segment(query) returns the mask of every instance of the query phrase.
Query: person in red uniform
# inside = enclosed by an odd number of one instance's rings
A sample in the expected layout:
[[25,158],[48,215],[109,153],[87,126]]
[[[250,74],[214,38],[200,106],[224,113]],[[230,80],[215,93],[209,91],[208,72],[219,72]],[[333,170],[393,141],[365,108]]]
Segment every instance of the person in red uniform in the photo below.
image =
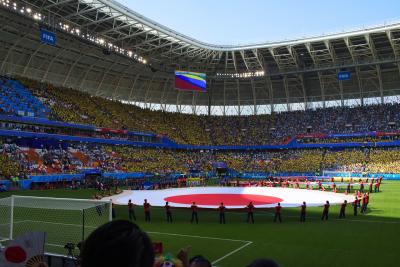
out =
[[339,218],[345,218],[346,216],[345,217],[345,212],[347,204],[347,200],[345,200],[344,203],[341,204]]
[[254,217],[253,212],[254,214],[254,208],[255,208],[252,202],[251,202],[246,206],[247,210],[247,220],[248,224],[251,220],[251,223],[255,224],[254,223]]
[[132,199],[129,199],[128,204],[128,216],[130,221],[132,221],[133,218],[134,220],[135,222],[136,220],[136,218],[134,210],[134,205],[131,200]]
[[191,206],[192,214],[191,218],[191,222],[192,224],[195,219],[196,223],[197,225],[198,223],[198,208],[195,202],[193,202]]
[[372,193],[373,189],[373,184],[372,180],[369,184],[369,193]]
[[358,205],[359,201],[357,195],[355,198],[355,201],[353,202],[354,216],[357,216],[358,210]]
[[150,207],[151,207],[150,203],[147,202],[147,199],[145,199],[143,204],[145,216],[145,220],[146,222],[150,222],[151,221],[150,212]]
[[329,201],[326,201],[326,204],[324,206],[323,213],[321,219],[322,220],[328,220],[329,212],[329,208],[330,206]]
[[365,214],[367,210],[368,201],[368,197],[367,194],[369,193],[365,193],[362,199],[362,203],[361,212],[363,214]]
[[219,218],[220,224],[225,224],[225,214],[226,208],[223,203],[224,202],[221,202],[219,208],[218,206],[219,214]]
[[282,222],[281,215],[281,208],[282,208],[279,202],[276,207],[275,205],[275,212],[274,221],[275,223],[278,218],[279,220],[280,224]]
[[301,222],[305,222],[306,218],[306,202],[302,202],[304,203],[301,205],[300,221]]
[[164,207],[166,212],[166,216],[167,222],[172,223],[172,218],[171,205],[170,207],[169,202],[166,202],[165,206]]

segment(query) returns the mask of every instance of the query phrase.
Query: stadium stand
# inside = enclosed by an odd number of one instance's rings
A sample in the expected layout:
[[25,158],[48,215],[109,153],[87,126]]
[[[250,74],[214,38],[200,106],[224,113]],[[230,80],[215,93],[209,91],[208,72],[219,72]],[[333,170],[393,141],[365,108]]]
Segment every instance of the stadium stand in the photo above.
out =
[[22,116],[37,117],[46,118],[50,110],[38,99],[32,95],[30,91],[17,81],[9,79],[2,77],[0,80],[0,108],[4,113],[9,114]]
[[[7,95],[12,103],[31,103],[24,105],[14,106],[13,110],[24,107],[36,107],[10,114],[7,108],[3,108],[0,120],[2,130],[12,131],[2,133],[1,156],[1,178],[10,180],[26,178],[31,175],[74,174],[93,168],[105,173],[130,173],[177,174],[192,175],[197,172],[203,175],[217,175],[218,166],[223,166],[224,174],[237,175],[245,173],[261,173],[263,177],[270,175],[293,174],[320,174],[325,170],[345,172],[400,173],[400,168],[396,167],[400,158],[398,150],[391,148],[373,148],[374,144],[396,142],[398,138],[397,126],[394,122],[398,120],[400,105],[396,104],[358,107],[329,108],[321,110],[309,110],[257,116],[200,116],[154,111],[94,96],[71,89],[56,87],[27,79],[21,79],[21,83],[15,80],[2,78],[2,87],[7,89],[3,95]],[[128,143],[121,143],[117,146],[107,144],[108,139],[118,142],[138,141],[148,145],[154,143],[156,147],[140,148],[132,146]],[[166,135],[176,143],[191,145],[178,149],[168,146],[169,142],[156,136]],[[238,145],[247,145],[238,151],[228,150],[219,151],[219,145]],[[188,150],[192,145],[217,145],[210,149]],[[252,145],[279,144],[263,150],[253,150]],[[42,118],[27,119],[28,112],[42,110],[34,113]],[[131,130],[153,132],[149,135]],[[310,146],[314,149],[298,149],[302,146]],[[358,148],[347,145],[353,143],[359,144]],[[335,150],[331,145],[340,145]],[[122,129],[112,129],[122,125]],[[49,141],[62,138],[66,140]],[[40,137],[40,141],[31,141]],[[41,137],[37,134],[47,134]],[[367,148],[362,146],[370,144]]]
[[338,107],[312,110],[275,113],[271,115],[245,116],[202,116],[154,111],[127,104],[90,95],[76,90],[45,85],[32,80],[22,79],[22,83],[29,88],[51,108],[51,118],[57,120],[73,123],[80,123],[116,129],[126,129],[138,131],[151,132],[167,136],[179,144],[204,145],[247,145],[284,144],[289,142],[299,135],[305,135],[314,133],[314,137],[307,141],[299,141],[319,143],[329,142],[376,141],[383,139],[396,140],[398,135],[391,134],[389,138],[381,135],[379,140],[366,137],[355,137],[335,136],[327,141],[322,138],[318,138],[318,135],[327,134],[365,133],[377,131],[394,133],[400,127],[394,123],[400,119],[400,104],[373,105],[356,107]]

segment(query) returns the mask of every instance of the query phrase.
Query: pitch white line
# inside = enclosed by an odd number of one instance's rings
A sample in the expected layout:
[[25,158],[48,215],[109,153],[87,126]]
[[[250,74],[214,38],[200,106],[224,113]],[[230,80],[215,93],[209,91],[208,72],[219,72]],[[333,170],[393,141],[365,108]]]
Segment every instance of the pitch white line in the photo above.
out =
[[234,250],[220,258],[212,262],[213,265],[217,263],[239,251],[252,244],[254,242],[248,241],[247,243],[240,247]]
[[[44,221],[27,220],[23,221],[16,222],[14,223],[18,223],[30,222],[37,223],[43,223],[47,224],[60,225],[69,226],[82,227],[82,225],[72,224],[60,223]],[[100,226],[92,226],[88,225],[84,227],[87,228],[96,228]]]
[[242,240],[231,239],[223,238],[212,237],[198,236],[193,235],[179,234],[173,233],[155,232],[148,232],[146,233],[154,234],[167,235],[183,237],[187,237],[203,239],[218,240],[223,241],[238,242],[247,243],[245,242],[250,242],[252,241]]
[[[226,258],[243,249],[253,243],[252,241],[223,238],[213,237],[200,236],[192,235],[181,234],[171,233],[159,232],[149,231],[146,233],[151,234],[167,235],[172,236],[185,237],[202,239],[215,240],[233,242],[238,242],[245,243],[245,244],[238,248],[232,251],[220,258],[212,262],[212,264],[214,264],[221,261]],[[19,223],[30,222],[41,223],[57,225],[63,225],[70,226],[81,227],[81,225],[72,224],[58,223],[43,221],[26,220],[24,221],[15,222],[15,223]],[[47,243],[47,245],[59,247],[63,247],[63,246],[55,244]],[[85,227],[92,228],[96,228],[98,227],[91,226],[87,226]]]
[[217,240],[221,241],[238,242],[245,243],[245,244],[238,248],[215,260],[212,263],[214,267],[215,267],[214,264],[215,264],[245,248],[253,243],[252,241],[242,240],[230,239],[224,238],[210,237],[200,236],[181,234],[170,233],[156,232],[146,232],[150,234],[155,234],[166,235],[182,237],[197,238],[202,239]]

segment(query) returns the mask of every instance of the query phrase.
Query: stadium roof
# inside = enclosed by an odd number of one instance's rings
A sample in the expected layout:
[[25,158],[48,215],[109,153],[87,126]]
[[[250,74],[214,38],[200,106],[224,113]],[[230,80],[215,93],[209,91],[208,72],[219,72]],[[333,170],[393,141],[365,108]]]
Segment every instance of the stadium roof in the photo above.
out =
[[[0,12],[2,53],[0,71],[5,74],[26,76],[74,88],[105,97],[123,100],[151,108],[184,112],[223,114],[238,114],[267,113],[272,111],[313,107],[375,103],[394,100],[391,96],[400,95],[400,68],[399,64],[400,48],[400,22],[341,33],[287,41],[237,46],[207,44],[174,31],[135,12],[114,1],[104,0],[35,0],[14,1],[0,0],[2,8]],[[175,91],[173,83],[175,69],[196,71],[208,73],[208,93]],[[39,39],[39,29],[45,27],[57,32],[57,47],[50,47],[41,43]],[[337,73],[344,70],[351,73],[350,81],[338,81]]]

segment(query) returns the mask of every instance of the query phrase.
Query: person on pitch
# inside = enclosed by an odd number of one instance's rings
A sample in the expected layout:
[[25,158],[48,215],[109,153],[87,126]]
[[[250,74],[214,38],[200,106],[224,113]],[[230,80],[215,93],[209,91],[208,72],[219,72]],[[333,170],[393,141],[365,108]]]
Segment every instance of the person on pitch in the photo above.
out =
[[349,183],[348,183],[346,191],[349,195],[351,191],[350,192],[351,188],[351,184]]
[[150,207],[151,207],[150,203],[147,202],[147,199],[145,199],[143,204],[145,216],[145,220],[146,222],[150,222],[151,221],[150,212]]
[[275,205],[275,212],[274,221],[275,223],[278,218],[279,220],[280,224],[282,222],[281,215],[281,208],[282,208],[279,202],[276,207]]
[[346,200],[341,204],[339,218],[345,218],[346,216],[345,217],[345,212],[347,204],[347,200]]
[[219,214],[219,218],[220,224],[225,224],[225,214],[226,208],[223,203],[224,202],[221,202],[219,208],[218,206]]
[[115,207],[116,208],[114,203],[111,198],[110,202],[111,200],[112,212],[112,219],[115,219],[116,217],[116,211]]
[[246,206],[247,212],[247,221],[249,224],[250,220],[254,225],[254,215],[253,215],[255,207],[254,206],[252,202],[251,202]]
[[134,205],[131,200],[132,199],[129,199],[128,204],[128,216],[130,221],[132,221],[132,218],[135,222],[136,220],[136,218],[134,209]]
[[354,216],[357,216],[358,212],[358,205],[359,201],[357,196],[356,195],[354,202],[353,201],[353,206]]
[[306,202],[302,202],[304,203],[301,205],[300,221],[301,222],[305,222],[306,218]]
[[198,223],[198,207],[194,201],[191,206],[192,214],[191,218],[191,222],[192,224],[195,219],[196,223],[197,225]]
[[329,207],[330,207],[329,201],[326,201],[326,204],[324,206],[323,213],[321,219],[322,220],[328,220],[329,211]]
[[369,202],[369,193],[366,193],[366,197],[365,195],[366,201],[365,212],[366,212]]
[[171,205],[170,207],[169,202],[166,202],[165,206],[164,207],[166,212],[166,216],[167,222],[172,223],[172,218]]

